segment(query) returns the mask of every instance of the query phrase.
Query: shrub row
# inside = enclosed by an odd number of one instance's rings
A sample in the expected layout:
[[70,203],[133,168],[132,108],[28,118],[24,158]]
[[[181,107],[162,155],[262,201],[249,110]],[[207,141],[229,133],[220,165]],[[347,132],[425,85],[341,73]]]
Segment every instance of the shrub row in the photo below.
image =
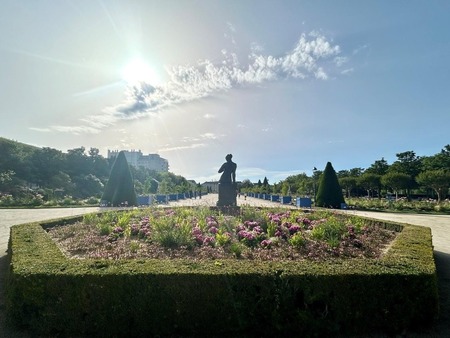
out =
[[29,328],[37,334],[50,335],[140,336],[149,335],[237,335],[248,334],[261,336],[276,335],[303,335],[362,334],[375,332],[396,333],[406,330],[417,330],[431,325],[438,314],[437,283],[430,228],[384,223],[386,227],[401,230],[389,251],[380,259],[331,260],[324,263],[308,261],[264,262],[240,260],[201,261],[185,260],[82,260],[66,258],[44,229],[57,223],[78,221],[77,217],[53,222],[25,224],[12,227],[9,246],[10,271],[7,280],[7,314],[13,325]]

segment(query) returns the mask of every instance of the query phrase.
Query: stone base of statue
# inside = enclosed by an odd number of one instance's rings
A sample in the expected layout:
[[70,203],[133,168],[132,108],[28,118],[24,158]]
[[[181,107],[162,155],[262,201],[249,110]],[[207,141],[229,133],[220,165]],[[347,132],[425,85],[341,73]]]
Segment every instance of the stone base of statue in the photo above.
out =
[[218,186],[219,198],[217,204],[217,206],[236,206],[237,204],[237,183],[219,182]]

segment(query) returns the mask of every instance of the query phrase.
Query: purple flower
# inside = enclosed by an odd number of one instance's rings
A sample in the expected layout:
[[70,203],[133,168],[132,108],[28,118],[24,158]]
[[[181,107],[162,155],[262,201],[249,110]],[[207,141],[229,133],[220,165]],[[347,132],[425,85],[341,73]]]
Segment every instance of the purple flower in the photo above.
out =
[[258,234],[259,234],[263,233],[263,229],[258,225],[257,227],[256,225],[253,229],[254,232]]
[[148,228],[144,227],[142,228],[138,231],[138,235],[140,238],[147,237],[148,237],[149,233],[150,233]]
[[245,221],[244,224],[247,228],[252,229],[257,226],[259,226],[259,222],[253,221]]
[[210,233],[215,234],[219,231],[218,230],[215,226],[213,226],[209,229]]
[[132,235],[138,235],[140,228],[138,224],[133,224],[130,226],[131,234]]
[[197,235],[202,235],[202,232],[200,228],[196,226],[196,228],[195,226],[192,230],[192,233],[195,237]]
[[203,240],[203,245],[209,245],[214,246],[215,241],[214,237],[208,236],[206,236]]
[[304,228],[308,229],[311,224],[311,220],[307,218],[299,217],[296,221],[301,224],[303,224]]
[[299,232],[301,228],[297,225],[294,224],[290,226],[289,229],[289,233],[292,235],[298,232],[298,230]]
[[269,248],[271,246],[272,242],[270,239],[266,239],[262,241],[261,241],[260,245],[264,248]]
[[202,245],[204,241],[203,237],[200,233],[199,235],[195,235],[194,238],[195,242],[200,245]]
[[120,227],[115,227],[113,230],[114,233],[119,234],[123,233],[123,231],[124,231],[122,227],[118,226]]
[[239,232],[244,230],[246,229],[244,225],[240,224],[238,225],[237,225],[236,229],[236,233],[240,233]]

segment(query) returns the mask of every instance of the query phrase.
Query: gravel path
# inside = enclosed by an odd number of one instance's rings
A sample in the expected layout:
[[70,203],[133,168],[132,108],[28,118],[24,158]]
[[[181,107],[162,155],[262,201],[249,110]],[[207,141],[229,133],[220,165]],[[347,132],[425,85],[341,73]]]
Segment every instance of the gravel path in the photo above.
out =
[[[417,337],[450,337],[450,215],[405,214],[357,211],[349,210],[344,212],[350,214],[354,214],[372,218],[430,227],[432,231],[435,257],[439,281],[441,315],[439,320],[429,332],[413,336]],[[0,338],[31,337],[25,332],[12,331],[5,327],[4,316],[4,276],[7,268],[6,259],[6,251],[9,238],[9,229],[12,225],[78,215],[109,209],[94,207],[88,208],[63,208],[41,209],[0,209]],[[216,194],[209,194],[201,198],[169,202],[170,206],[215,206],[218,198]],[[246,205],[263,207],[272,206],[280,206],[279,203],[241,196],[237,201],[239,206]],[[288,208],[293,206],[283,205]]]

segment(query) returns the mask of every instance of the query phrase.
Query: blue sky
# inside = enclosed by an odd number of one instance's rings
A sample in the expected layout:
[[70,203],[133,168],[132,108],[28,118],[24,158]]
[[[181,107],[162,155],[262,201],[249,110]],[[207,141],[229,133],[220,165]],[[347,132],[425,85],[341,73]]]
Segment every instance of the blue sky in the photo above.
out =
[[3,0],[0,4],[0,118],[0,136],[43,147],[52,147],[64,151],[81,146],[98,148],[105,157],[108,149],[139,149],[144,153],[157,153],[168,160],[171,172],[199,182],[219,179],[217,171],[229,152],[238,165],[237,180],[267,178],[271,184],[304,171],[310,176],[313,167],[323,169],[329,160],[337,171],[357,167],[366,168],[383,157],[390,163],[396,160],[396,153],[412,150],[419,156],[434,155],[450,142],[450,86],[450,1],[260,1],[252,0],[210,1],[92,1],[17,1]]

